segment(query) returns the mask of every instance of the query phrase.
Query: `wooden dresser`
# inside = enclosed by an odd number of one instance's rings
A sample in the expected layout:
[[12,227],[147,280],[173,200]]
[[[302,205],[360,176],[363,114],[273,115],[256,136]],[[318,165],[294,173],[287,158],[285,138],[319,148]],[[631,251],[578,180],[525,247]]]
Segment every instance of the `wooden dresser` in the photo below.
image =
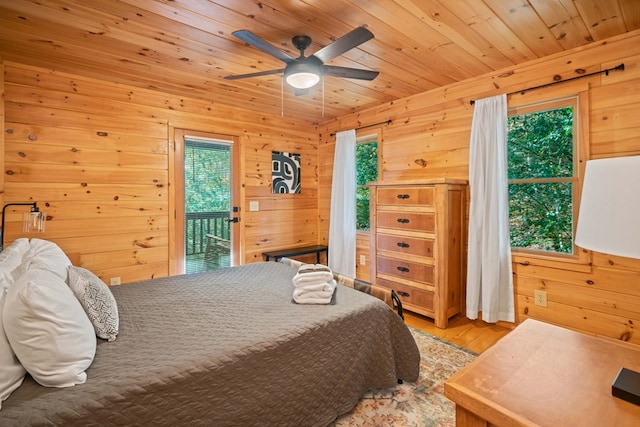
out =
[[463,310],[464,285],[466,278],[466,244],[465,209],[467,181],[448,179],[435,179],[426,181],[386,182],[371,183],[371,222],[371,281],[377,285],[392,289],[400,296],[405,309],[433,318],[437,327],[446,328],[449,318]]

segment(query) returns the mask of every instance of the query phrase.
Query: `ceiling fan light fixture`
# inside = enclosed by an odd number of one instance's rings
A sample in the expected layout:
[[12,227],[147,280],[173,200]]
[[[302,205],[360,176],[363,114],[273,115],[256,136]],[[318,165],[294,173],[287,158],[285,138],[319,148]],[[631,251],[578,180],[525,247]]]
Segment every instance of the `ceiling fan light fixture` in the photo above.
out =
[[320,78],[321,77],[316,74],[308,72],[297,72],[299,73],[294,73],[287,76],[286,80],[288,84],[297,89],[304,89],[311,88],[319,82]]
[[291,40],[293,45],[300,53],[299,57],[295,58],[252,33],[248,30],[239,30],[232,33],[235,37],[285,63],[287,67],[283,68],[223,77],[229,80],[234,80],[283,73],[283,77],[287,84],[296,89],[297,94],[318,84],[323,76],[337,77],[371,81],[378,76],[378,72],[353,68],[324,65],[325,63],[373,38],[373,34],[363,25],[351,31],[340,38],[323,47],[310,56],[305,56],[305,51],[312,43],[311,37],[307,35],[296,35]]
[[314,64],[306,63],[296,63],[290,65],[285,69],[284,76],[287,83],[291,86],[297,89],[307,89],[312,87],[320,81],[320,68]]

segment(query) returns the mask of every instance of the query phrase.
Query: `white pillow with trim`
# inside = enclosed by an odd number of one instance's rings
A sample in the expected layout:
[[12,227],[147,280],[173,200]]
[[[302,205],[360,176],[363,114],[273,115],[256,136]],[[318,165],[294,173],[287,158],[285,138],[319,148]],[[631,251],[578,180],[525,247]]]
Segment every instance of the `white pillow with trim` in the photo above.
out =
[[11,393],[21,385],[26,374],[26,371],[17,358],[11,347],[4,331],[2,320],[2,316],[5,299],[5,291],[0,288],[0,409],[3,401],[7,399]]
[[0,286],[5,288],[9,286],[26,270],[25,255],[30,249],[30,244],[28,238],[18,238],[0,252],[0,279],[4,278],[5,280]]
[[66,281],[67,277],[67,267],[72,264],[68,257],[56,243],[42,239],[32,238],[30,241],[30,249],[26,256],[28,260],[27,269],[40,268],[54,273],[63,280]]
[[39,384],[50,387],[66,387],[84,383],[87,377],[85,371],[91,364],[95,356],[96,348],[96,338],[94,329],[80,303],[64,280],[48,270],[30,269],[17,279],[7,293],[2,319],[6,335],[16,355],[24,367]]

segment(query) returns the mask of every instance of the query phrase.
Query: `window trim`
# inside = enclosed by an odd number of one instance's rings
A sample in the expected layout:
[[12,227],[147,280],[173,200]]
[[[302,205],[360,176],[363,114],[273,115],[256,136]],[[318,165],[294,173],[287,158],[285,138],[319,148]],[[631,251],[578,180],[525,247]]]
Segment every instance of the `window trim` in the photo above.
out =
[[582,265],[590,263],[590,252],[575,245],[575,235],[580,205],[585,164],[589,157],[588,135],[589,125],[589,104],[588,93],[587,89],[576,91],[574,87],[571,92],[560,95],[556,93],[555,96],[537,93],[530,96],[523,94],[517,97],[517,102],[512,95],[509,100],[508,115],[525,114],[530,112],[541,111],[541,107],[550,109],[568,105],[568,101],[574,105],[574,173],[572,178],[538,179],[542,182],[569,180],[573,183],[572,188],[574,205],[573,210],[572,232],[573,238],[573,254],[567,254],[539,251],[523,248],[511,248],[513,261],[528,265],[530,261],[540,260],[542,264],[560,268],[567,264],[578,264]]

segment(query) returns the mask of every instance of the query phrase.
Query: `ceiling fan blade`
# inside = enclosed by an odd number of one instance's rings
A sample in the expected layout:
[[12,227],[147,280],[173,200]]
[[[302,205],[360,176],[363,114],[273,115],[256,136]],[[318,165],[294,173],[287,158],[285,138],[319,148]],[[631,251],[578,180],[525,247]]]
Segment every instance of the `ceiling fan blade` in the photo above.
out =
[[365,80],[373,80],[378,76],[379,72],[375,71],[366,70],[343,67],[323,65],[323,73],[325,76],[329,76],[345,78]]
[[237,75],[225,76],[224,78],[228,80],[235,80],[253,77],[263,76],[276,74],[285,72],[284,71],[284,69],[279,69],[275,70],[270,70],[259,72]]
[[375,37],[368,29],[363,26],[361,26],[348,33],[342,37],[313,54],[324,63],[348,51]]
[[277,48],[262,39],[248,30],[239,30],[232,33],[232,35],[238,38],[248,44],[280,60],[286,63],[288,63],[294,60],[294,58]]

